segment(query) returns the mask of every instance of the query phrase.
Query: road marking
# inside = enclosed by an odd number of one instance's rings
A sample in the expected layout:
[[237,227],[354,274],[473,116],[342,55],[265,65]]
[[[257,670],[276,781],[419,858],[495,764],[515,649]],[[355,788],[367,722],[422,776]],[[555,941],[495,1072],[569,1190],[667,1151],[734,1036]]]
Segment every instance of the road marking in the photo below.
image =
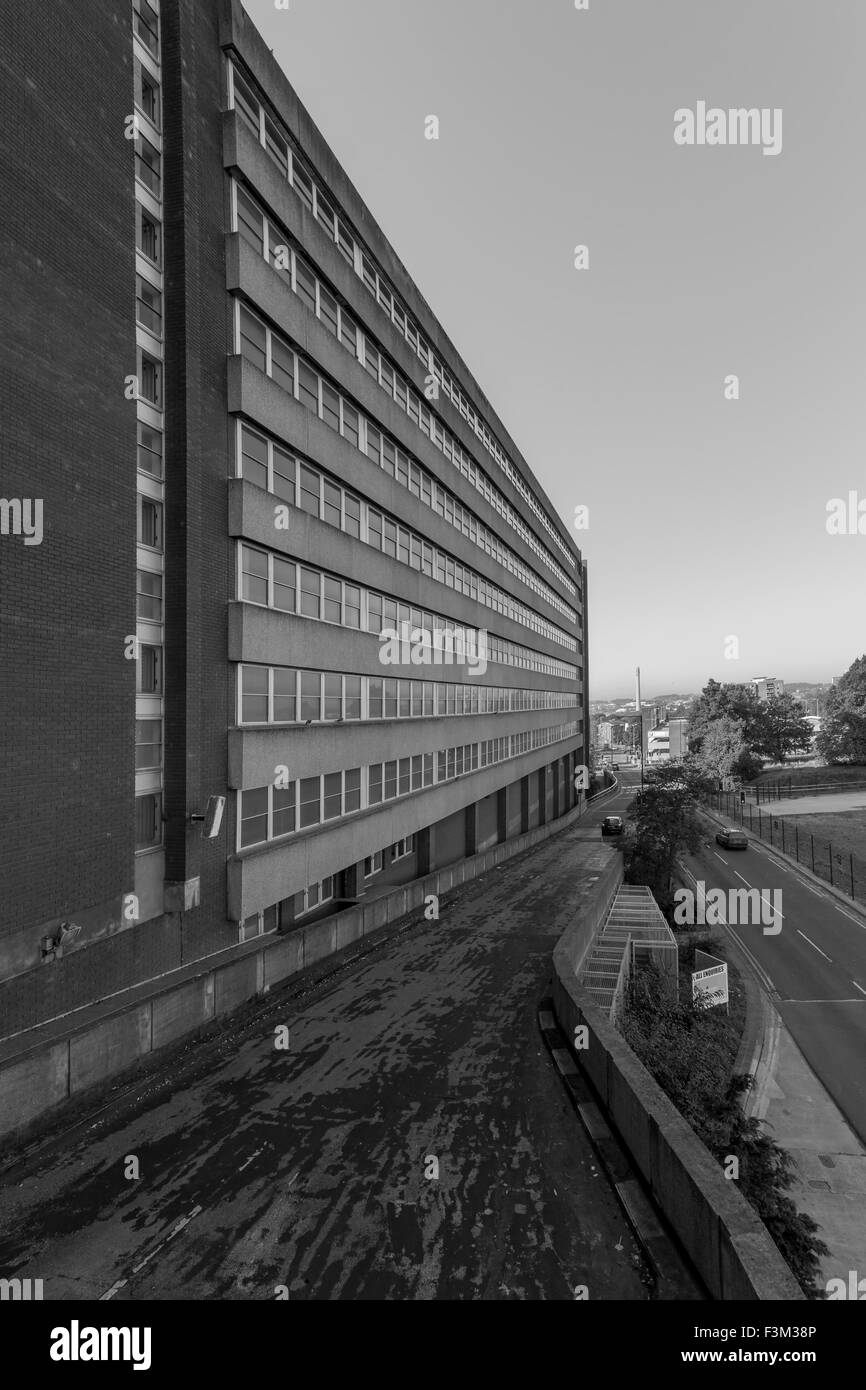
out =
[[834,963],[831,958],[824,953],[812,940],[797,928],[797,934],[801,935],[822,957],[830,963]]
[[737,871],[735,871],[735,876],[741,879],[741,881],[745,883],[750,889],[753,886]]
[[778,993],[772,979],[756,959],[743,940],[730,924],[725,923],[728,930],[737,942],[739,948],[743,951],[751,966],[769,993]]
[[716,857],[720,859],[720,861],[727,865],[727,861],[725,861],[721,855],[720,855],[715,851],[713,851]]
[[[164,1247],[171,1239],[182,1231],[203,1208],[198,1203],[187,1216],[179,1219],[169,1234],[146,1256],[132,1267],[132,1274],[135,1274],[145,1267]],[[109,1301],[123,1287],[127,1284],[128,1280],[124,1279],[114,1284],[111,1288],[102,1295],[98,1301]]]
[[866,989],[860,986],[856,980],[852,980],[852,982],[857,989],[859,990],[862,995],[866,996]]
[[834,906],[836,910],[860,927],[864,929],[864,923],[860,921],[849,912],[841,907],[839,904],[834,902],[832,905]]

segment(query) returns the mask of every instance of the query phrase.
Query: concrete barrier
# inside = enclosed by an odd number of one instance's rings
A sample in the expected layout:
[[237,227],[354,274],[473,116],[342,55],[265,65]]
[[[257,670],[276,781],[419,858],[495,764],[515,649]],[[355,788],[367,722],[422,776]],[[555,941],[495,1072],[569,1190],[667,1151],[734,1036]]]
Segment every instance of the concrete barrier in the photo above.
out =
[[[687,1253],[712,1297],[721,1300],[801,1300],[806,1298],[763,1223],[700,1140],[612,1024],[577,983],[576,974],[593,934],[612,898],[610,874],[601,873],[595,894],[554,948],[554,1006],[559,1025],[571,1043],[579,1026],[588,1028],[588,1046],[575,1051],[576,1059],[656,1202]],[[616,858],[617,887],[622,875],[620,856]]]
[[0,1139],[20,1136],[45,1114],[90,1087],[99,1085],[163,1046],[173,1043],[292,977],[417,910],[422,911],[426,897],[440,896],[576,823],[583,811],[576,807],[560,819],[439,870],[366,903],[362,901],[330,917],[293,930],[289,935],[264,937],[260,943],[246,943],[238,957],[186,969],[182,981],[168,977],[154,983],[151,992],[139,987],[136,1001],[119,996],[107,1014],[99,1005],[82,1011],[61,1034],[53,1021],[15,1040],[15,1046],[0,1063]]

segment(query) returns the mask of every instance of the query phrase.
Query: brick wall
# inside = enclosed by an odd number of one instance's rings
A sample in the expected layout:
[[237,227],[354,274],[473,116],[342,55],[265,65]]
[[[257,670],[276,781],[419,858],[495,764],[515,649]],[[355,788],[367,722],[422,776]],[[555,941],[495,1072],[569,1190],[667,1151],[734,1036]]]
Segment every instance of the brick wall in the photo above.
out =
[[[43,543],[25,547],[22,537],[0,536],[0,641],[2,645],[4,749],[0,807],[0,977],[18,971],[38,949],[39,933],[69,914],[93,927],[118,914],[121,895],[133,888],[135,662],[124,660],[124,635],[135,632],[136,449],[134,403],[124,399],[124,375],[135,372],[133,146],[124,137],[124,119],[133,106],[131,8],[100,0],[51,7],[11,0],[0,10],[0,159],[4,188],[0,204],[0,253],[4,266],[4,330],[0,340],[0,491],[5,498],[43,498]],[[9,990],[2,990],[0,1008],[11,1007]],[[82,81],[82,74],[99,72],[99,82]],[[31,1004],[40,986],[30,983]]]

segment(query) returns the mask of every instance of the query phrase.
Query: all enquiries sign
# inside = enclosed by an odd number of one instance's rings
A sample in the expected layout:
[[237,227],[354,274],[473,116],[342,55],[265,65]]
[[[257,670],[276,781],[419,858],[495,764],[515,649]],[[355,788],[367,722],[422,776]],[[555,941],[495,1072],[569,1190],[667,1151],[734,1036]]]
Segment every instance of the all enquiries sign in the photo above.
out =
[[707,1008],[723,1004],[727,1006],[729,999],[728,967],[726,963],[708,953],[696,950],[695,955],[695,965],[699,967],[692,974],[692,986],[693,1002],[700,998]]

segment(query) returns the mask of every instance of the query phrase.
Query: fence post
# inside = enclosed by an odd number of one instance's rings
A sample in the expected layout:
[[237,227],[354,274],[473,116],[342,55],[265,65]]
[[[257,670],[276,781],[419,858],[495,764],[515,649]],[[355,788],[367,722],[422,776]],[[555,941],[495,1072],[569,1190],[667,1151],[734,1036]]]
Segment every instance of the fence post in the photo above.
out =
[[770,841],[772,847],[774,843],[773,838],[773,818],[771,813],[769,819]]
[[752,806],[750,802],[749,807],[750,828],[750,832],[752,828]]
[[810,834],[811,848],[811,863],[812,873],[815,873],[814,839],[814,834]]
[[782,831],[782,849],[783,855],[785,852],[785,821],[783,817],[781,821]]
[[854,889],[854,877],[853,854],[852,852],[849,856],[850,865],[849,863],[850,871],[851,891],[850,895],[853,901],[855,896]]
[[832,848],[832,842],[828,842],[828,853],[829,863],[830,883],[832,887],[834,885],[833,874],[833,865],[832,861],[833,857]]
[[799,838],[798,825],[795,819],[795,858],[799,864]]

